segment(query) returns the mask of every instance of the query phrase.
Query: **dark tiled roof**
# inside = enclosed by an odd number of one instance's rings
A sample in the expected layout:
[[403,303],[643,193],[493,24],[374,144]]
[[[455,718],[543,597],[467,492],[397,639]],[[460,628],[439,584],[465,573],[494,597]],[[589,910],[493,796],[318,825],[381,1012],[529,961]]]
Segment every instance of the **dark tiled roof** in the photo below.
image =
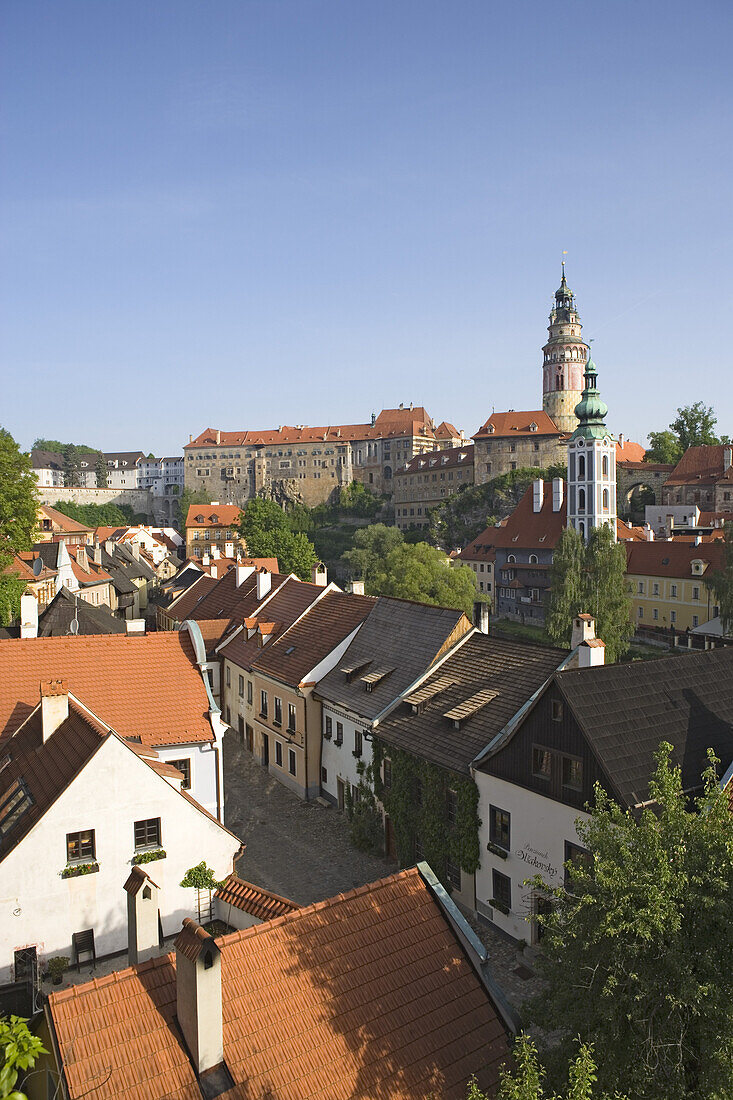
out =
[[216,892],[215,897],[224,904],[241,910],[262,921],[269,920],[297,910],[300,906],[278,895],[243,880],[234,874],[230,874],[224,881]]
[[631,806],[649,798],[648,785],[655,768],[654,756],[662,739],[674,745],[673,762],[681,767],[683,788],[690,789],[699,786],[708,748],[714,748],[724,772],[733,758],[733,648],[720,648],[708,651],[689,653],[648,662],[637,662],[557,673],[556,681],[597,758],[616,789],[612,793]]
[[[221,952],[224,1059],[236,1086],[226,1096],[262,1100],[422,1100],[465,1100],[468,1079],[475,1073],[479,1087],[494,1095],[508,1050],[507,1035],[496,1008],[439,905],[415,868],[217,940]],[[95,1100],[196,1100],[201,1094],[176,1022],[176,988],[173,956],[165,956],[50,995],[49,1008],[71,1100],[88,1095],[93,1080]]]
[[[323,588],[302,582],[292,577],[285,580],[264,607],[261,614],[254,616],[258,621],[278,624],[278,634],[289,628],[323,592]],[[246,628],[240,632],[219,651],[221,655],[243,668],[249,668],[260,652],[257,632],[248,640]]]
[[63,587],[40,616],[38,633],[38,637],[56,637],[69,635],[71,621],[76,618],[78,625],[78,634],[86,635],[97,634],[126,634],[126,624],[115,616],[106,605],[94,606]]
[[468,467],[472,465],[474,460],[474,447],[472,443],[461,447],[452,448],[435,451],[416,456],[403,466],[398,468],[397,473],[402,474],[411,474],[452,469],[458,467]]
[[[410,601],[380,597],[353,641],[335,667],[318,683],[316,691],[319,698],[344,707],[365,718],[374,718],[393,700],[399,697],[437,658],[453,633],[462,627],[461,635],[470,630],[470,623],[460,611],[414,603]],[[379,666],[390,666],[395,670],[379,682],[368,693],[361,677]],[[345,667],[367,663],[352,679],[341,670]]]
[[216,579],[199,572],[193,581],[185,591],[165,609],[168,614],[174,617],[178,622],[182,622],[191,617],[195,608],[218,583]]
[[[423,712],[415,714],[407,703],[402,703],[378,728],[378,736],[385,742],[445,768],[467,774],[472,760],[506,724],[532,695],[555,671],[567,653],[554,648],[522,644],[476,633],[461,645],[425,682],[426,687],[440,678],[452,685],[426,701]],[[497,696],[461,722],[458,731],[445,714],[485,690],[494,690]]]
[[[262,650],[259,657],[253,663],[253,668],[293,686],[300,684],[305,676],[312,670],[341,642],[366,619],[374,605],[374,598],[340,592],[327,592],[302,619]],[[269,616],[269,605],[266,611]]]

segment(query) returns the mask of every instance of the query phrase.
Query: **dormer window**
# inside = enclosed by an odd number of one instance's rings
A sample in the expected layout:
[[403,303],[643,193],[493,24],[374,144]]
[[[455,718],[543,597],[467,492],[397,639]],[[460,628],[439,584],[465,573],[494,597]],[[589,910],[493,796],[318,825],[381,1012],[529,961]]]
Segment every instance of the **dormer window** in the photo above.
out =
[[538,430],[538,426],[534,421],[530,423],[529,427],[531,432],[535,432]]

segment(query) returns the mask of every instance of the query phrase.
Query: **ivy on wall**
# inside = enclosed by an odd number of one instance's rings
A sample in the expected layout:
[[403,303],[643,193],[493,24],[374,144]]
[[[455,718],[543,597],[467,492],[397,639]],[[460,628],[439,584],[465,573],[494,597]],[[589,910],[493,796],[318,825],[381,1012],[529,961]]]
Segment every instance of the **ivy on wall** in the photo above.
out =
[[[452,862],[472,875],[480,865],[479,831],[481,824],[478,814],[478,789],[472,779],[446,770],[399,749],[388,748],[375,737],[373,744],[373,762],[370,769],[375,797],[384,805],[394,830],[398,861],[402,867],[414,862],[416,841],[420,840],[424,858],[446,886],[446,862]],[[447,816],[448,790],[455,792],[457,800],[455,822],[450,824]],[[391,760],[391,786],[385,787],[382,778],[382,764],[386,755]]]

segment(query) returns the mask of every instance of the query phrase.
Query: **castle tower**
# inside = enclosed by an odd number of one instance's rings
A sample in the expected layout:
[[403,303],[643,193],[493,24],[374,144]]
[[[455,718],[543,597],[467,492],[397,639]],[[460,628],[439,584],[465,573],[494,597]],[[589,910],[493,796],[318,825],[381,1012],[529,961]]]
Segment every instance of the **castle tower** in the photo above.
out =
[[577,425],[574,410],[581,397],[583,372],[588,356],[588,347],[581,338],[582,328],[572,292],[567,284],[565,276],[565,264],[563,260],[561,284],[555,294],[554,306],[549,317],[548,341],[544,347],[543,378],[543,408],[561,431],[572,433]]
[[596,385],[597,375],[595,364],[589,357],[584,373],[585,384],[580,401],[575,409],[576,426],[568,445],[568,490],[567,525],[575,527],[587,542],[593,528],[605,523],[610,527],[615,542],[617,536],[616,515],[616,444],[604,424],[608,406],[602,401]]

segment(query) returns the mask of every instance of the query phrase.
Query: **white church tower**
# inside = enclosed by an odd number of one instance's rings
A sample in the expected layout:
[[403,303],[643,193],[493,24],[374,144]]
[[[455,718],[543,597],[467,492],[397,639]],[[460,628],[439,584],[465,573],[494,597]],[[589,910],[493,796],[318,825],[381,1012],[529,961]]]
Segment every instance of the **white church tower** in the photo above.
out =
[[573,526],[587,542],[593,528],[605,524],[610,527],[615,542],[617,536],[616,513],[616,444],[605,426],[605,417],[608,410],[596,387],[597,373],[593,360],[589,358],[584,371],[585,387],[575,412],[578,422],[568,444],[568,526]]

